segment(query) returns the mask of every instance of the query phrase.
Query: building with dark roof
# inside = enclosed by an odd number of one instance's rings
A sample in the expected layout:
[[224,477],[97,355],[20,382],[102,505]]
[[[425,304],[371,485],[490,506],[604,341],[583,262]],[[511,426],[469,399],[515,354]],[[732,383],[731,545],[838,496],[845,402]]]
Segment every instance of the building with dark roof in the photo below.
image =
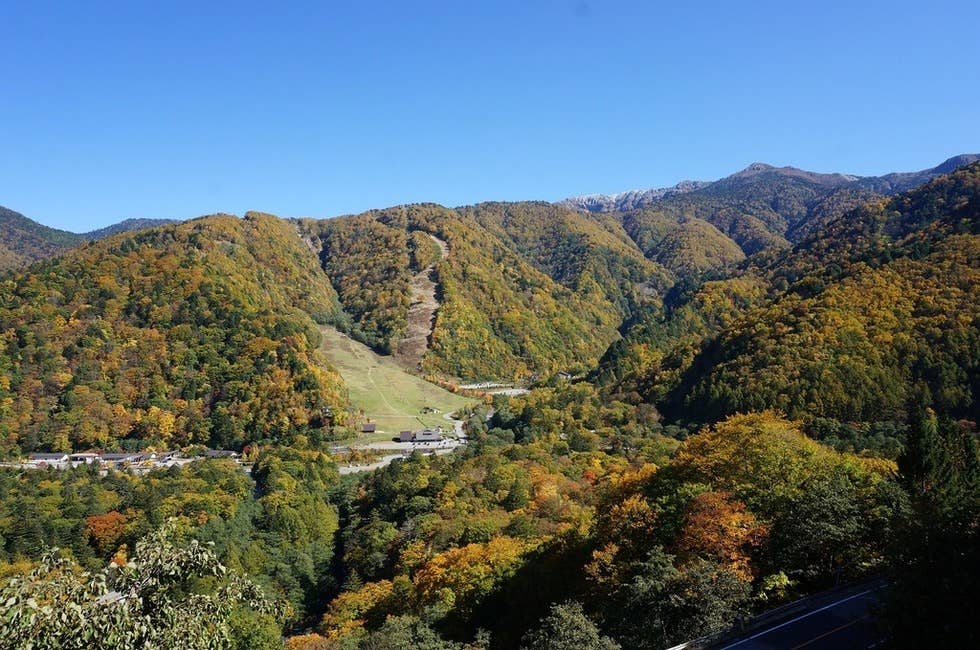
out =
[[69,463],[69,455],[65,453],[59,453],[33,453],[29,455],[29,462],[37,467],[55,467],[60,468],[67,467]]
[[437,442],[441,441],[443,437],[441,428],[432,429],[424,429],[420,431],[400,431],[399,438],[399,442]]

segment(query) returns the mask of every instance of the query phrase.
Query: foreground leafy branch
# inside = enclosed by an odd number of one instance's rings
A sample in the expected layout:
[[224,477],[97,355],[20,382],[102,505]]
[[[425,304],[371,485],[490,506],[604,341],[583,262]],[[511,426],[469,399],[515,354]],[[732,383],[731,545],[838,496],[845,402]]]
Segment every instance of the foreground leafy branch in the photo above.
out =
[[146,649],[182,648],[207,650],[232,647],[241,622],[232,623],[232,618],[252,617],[252,627],[271,629],[283,613],[251,580],[224,568],[211,548],[194,540],[179,546],[175,521],[170,521],[137,544],[135,556],[123,565],[111,563],[99,572],[84,571],[71,559],[59,556],[58,549],[51,549],[29,574],[12,578],[0,591],[0,647],[33,650],[81,648]]

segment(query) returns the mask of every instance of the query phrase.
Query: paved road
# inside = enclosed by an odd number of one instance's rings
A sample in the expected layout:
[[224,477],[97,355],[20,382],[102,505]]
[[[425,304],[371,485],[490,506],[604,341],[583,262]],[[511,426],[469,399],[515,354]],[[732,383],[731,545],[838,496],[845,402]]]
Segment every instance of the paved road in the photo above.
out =
[[843,595],[838,599],[810,611],[797,614],[788,619],[777,620],[741,640],[731,640],[713,647],[720,650],[844,650],[873,648],[881,643],[881,635],[875,623],[874,608],[879,605],[884,585],[874,584],[860,591]]
[[[396,459],[405,458],[409,452],[393,454],[383,456],[375,462],[367,465],[342,465],[338,467],[339,474],[344,475],[372,471],[386,466]],[[452,452],[456,447],[450,448],[433,448],[428,450],[421,448],[417,450],[427,454],[444,455]]]
[[386,466],[396,459],[402,458],[415,451],[425,454],[443,455],[451,452],[463,444],[467,443],[468,439],[463,428],[463,422],[455,418],[455,413],[446,413],[443,417],[453,423],[456,439],[446,438],[438,442],[414,442],[408,443],[391,440],[344,447],[336,446],[332,448],[332,454],[345,455],[352,449],[365,449],[401,452],[383,456],[374,462],[366,465],[342,465],[338,468],[341,475],[371,471]]
[[456,412],[453,413],[447,413],[443,415],[444,418],[452,423],[455,436],[461,440],[468,438],[464,430],[464,424],[462,420],[456,418]]
[[403,451],[409,454],[413,451],[428,452],[438,449],[454,449],[459,446],[461,442],[451,438],[447,438],[437,442],[433,441],[421,442],[396,442],[393,440],[351,445],[350,449],[386,450],[393,451]]
[[369,471],[375,470],[390,464],[393,460],[404,457],[403,454],[393,454],[384,456],[375,462],[367,465],[350,465],[348,466],[342,465],[338,467],[339,474],[344,475]]

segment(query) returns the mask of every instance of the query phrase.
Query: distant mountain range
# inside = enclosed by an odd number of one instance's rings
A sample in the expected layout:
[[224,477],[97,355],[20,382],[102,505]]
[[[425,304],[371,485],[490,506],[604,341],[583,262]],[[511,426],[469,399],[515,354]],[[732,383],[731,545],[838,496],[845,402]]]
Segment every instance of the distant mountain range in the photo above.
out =
[[81,241],[80,235],[50,228],[29,219],[23,215],[0,206],[0,270],[20,267],[37,260],[52,256],[76,245]]
[[178,223],[179,220],[170,219],[131,218],[120,222],[100,229],[81,234],[81,237],[87,240],[98,240],[115,234],[147,229],[170,224]]
[[604,194],[590,194],[573,197],[557,202],[561,205],[594,212],[629,211],[649,204],[666,196],[693,191],[711,185],[711,182],[686,180],[671,187],[642,190],[630,190],[610,195]]
[[680,194],[699,191],[714,193],[731,189],[748,181],[758,181],[759,177],[782,178],[791,178],[831,190],[845,188],[871,191],[881,194],[891,195],[916,187],[942,174],[946,174],[980,159],[980,154],[962,154],[951,158],[936,167],[915,172],[897,172],[878,177],[870,176],[866,177],[837,173],[826,174],[807,171],[792,167],[777,167],[761,162],[753,163],[741,171],[714,182],[686,180],[671,187],[642,190],[632,190],[614,194],[588,194],[564,199],[558,204],[592,212],[622,212],[634,210]]
[[[628,191],[610,195],[591,194],[568,198],[555,204],[559,207],[592,213],[622,213],[619,221],[646,256],[674,270],[703,271],[773,246],[789,246],[849,209],[877,196],[895,195],[980,160],[980,154],[961,154],[927,170],[864,177],[838,173],[823,174],[790,167],[775,167],[758,161],[727,177],[712,182],[685,180],[671,187]],[[0,205],[0,271],[20,267],[61,253],[85,242],[119,234],[177,223],[172,219],[129,219],[88,233],[75,233],[47,227]],[[714,256],[718,259],[703,259],[703,255]]]
[[100,239],[118,233],[144,229],[176,222],[170,219],[129,219],[102,229],[80,234],[51,228],[38,223],[13,210],[0,206],[0,270],[22,267],[32,262],[54,256],[87,241]]

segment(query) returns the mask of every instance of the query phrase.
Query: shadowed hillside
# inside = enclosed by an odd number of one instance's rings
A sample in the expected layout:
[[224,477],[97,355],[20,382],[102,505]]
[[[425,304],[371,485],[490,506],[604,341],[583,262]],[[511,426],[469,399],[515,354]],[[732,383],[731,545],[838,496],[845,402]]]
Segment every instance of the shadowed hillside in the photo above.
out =
[[0,206],[0,271],[23,267],[33,262],[55,256],[88,240],[97,240],[115,234],[145,229],[176,222],[168,219],[129,219],[105,228],[81,234],[54,229],[42,225],[21,214]]
[[0,270],[22,267],[34,261],[50,257],[79,244],[85,240],[81,235],[46,227],[31,220],[19,213],[0,206]]

